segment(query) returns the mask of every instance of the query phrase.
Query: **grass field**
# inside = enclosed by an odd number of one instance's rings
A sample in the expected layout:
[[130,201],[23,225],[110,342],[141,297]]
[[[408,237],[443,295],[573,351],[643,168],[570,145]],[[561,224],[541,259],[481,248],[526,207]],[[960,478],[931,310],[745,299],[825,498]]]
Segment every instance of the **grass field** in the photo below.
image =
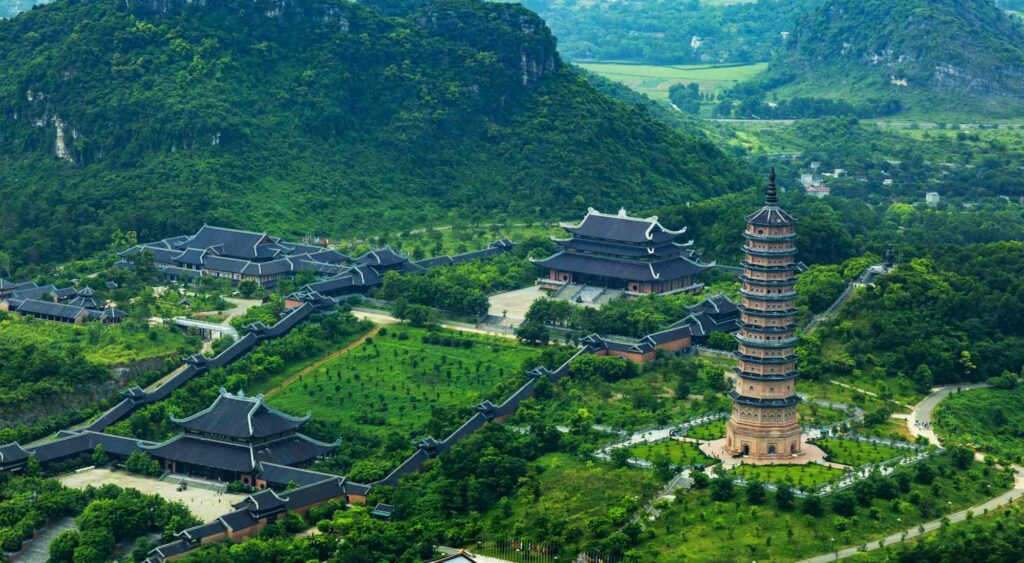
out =
[[858,467],[869,464],[875,464],[893,459],[909,453],[905,450],[863,441],[835,438],[818,439],[814,443],[828,453],[828,460],[837,463],[854,467]]
[[[538,403],[537,407],[547,412],[543,418],[567,425],[578,409],[586,409],[595,423],[609,426],[615,429],[631,431],[688,420],[701,415],[728,409],[730,404],[728,397],[721,393],[705,388],[699,380],[693,383],[692,390],[693,394],[702,394],[703,398],[690,397],[684,400],[676,400],[674,388],[678,375],[667,363],[653,363],[635,377],[612,382],[594,379],[579,380],[571,379],[556,387],[554,398]],[[729,361],[711,362],[706,358],[697,358],[698,365],[701,373],[719,373]]]
[[799,489],[808,490],[837,479],[845,475],[843,470],[811,463],[802,465],[741,465],[731,470],[732,474],[748,480],[753,479],[771,483],[787,483]]
[[675,84],[697,82],[702,92],[709,92],[728,88],[739,82],[750,78],[762,72],[767,67],[766,63],[730,65],[652,65],[621,63],[589,62],[591,63],[575,63],[586,70],[625,85],[654,99],[667,100],[669,88]]
[[79,326],[11,316],[8,320],[0,321],[0,338],[22,340],[47,347],[66,347],[81,346],[85,359],[106,366],[120,366],[151,358],[181,356],[197,352],[199,348],[198,337],[164,327],[150,327],[142,323],[130,322],[109,326],[94,322]]
[[1007,390],[991,389],[976,389],[949,395],[938,407],[935,424],[936,432],[944,441],[974,444],[987,452],[1021,461],[1024,457],[1024,436],[1021,431],[1024,424],[1024,389]]
[[343,426],[356,426],[365,431],[394,430],[405,433],[420,432],[430,419],[434,409],[468,409],[484,399],[500,402],[499,385],[524,380],[521,372],[524,360],[535,355],[536,351],[508,339],[471,334],[459,335],[452,331],[440,331],[442,335],[455,337],[473,342],[470,348],[423,343],[421,338],[429,333],[424,329],[403,326],[387,328],[386,335],[381,334],[347,353],[325,362],[269,399],[270,404],[287,412],[301,413],[311,412],[314,418]]
[[805,425],[822,426],[827,426],[848,419],[851,415],[839,410],[813,403],[804,401],[798,405],[798,411],[801,423]]
[[899,501],[874,499],[870,507],[856,507],[856,517],[842,517],[832,512],[830,498],[823,498],[823,516],[808,515],[801,510],[802,500],[791,510],[778,510],[771,492],[763,505],[755,506],[748,502],[743,487],[737,487],[731,500],[723,502],[712,501],[709,489],[691,489],[663,512],[657,520],[645,524],[645,528],[654,534],[644,537],[638,548],[638,561],[676,562],[681,561],[792,561],[831,552],[836,548],[852,546],[937,518],[939,514],[955,512],[998,494],[1010,486],[1006,476],[987,471],[980,463],[974,463],[968,471],[955,470],[944,455],[936,459],[938,476],[931,486],[912,482],[910,493],[901,494]]
[[[502,500],[482,517],[483,529],[494,539],[516,539],[529,542],[549,537],[554,529],[567,540],[562,553],[575,555],[580,545],[595,538],[602,538],[615,531],[616,522],[636,509],[655,492],[658,486],[652,471],[629,468],[615,468],[609,463],[582,460],[566,454],[555,453],[542,456],[531,466],[539,472],[529,480],[536,484],[520,488],[515,494]],[[508,552],[498,549],[499,541],[491,541],[481,546],[484,554],[503,554],[510,559]]]
[[669,439],[649,444],[642,444],[629,448],[631,457],[653,462],[666,458],[675,465],[693,465],[698,464],[706,466],[713,464],[717,461],[705,455],[699,450],[696,444]]
[[686,433],[686,437],[707,441],[712,441],[725,437],[727,419],[721,419],[713,422],[688,429]]

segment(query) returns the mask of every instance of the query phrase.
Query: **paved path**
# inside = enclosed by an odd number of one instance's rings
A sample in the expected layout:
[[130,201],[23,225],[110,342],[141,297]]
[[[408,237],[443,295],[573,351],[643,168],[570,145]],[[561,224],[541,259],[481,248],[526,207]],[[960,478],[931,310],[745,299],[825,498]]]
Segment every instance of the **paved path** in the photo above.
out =
[[930,394],[914,407],[907,419],[908,429],[914,437],[925,436],[932,445],[942,446],[933,429],[933,414],[935,409],[944,398],[957,389],[967,390],[988,387],[985,383],[964,385],[957,385],[934,388]]
[[[909,529],[889,536],[880,541],[869,542],[863,550],[858,546],[843,549],[837,552],[821,555],[805,560],[801,563],[821,563],[854,556],[863,551],[871,551],[883,547],[899,543],[906,540],[935,530],[941,527],[941,520],[933,520],[918,527]],[[1015,488],[983,503],[949,516],[950,523],[956,523],[965,520],[969,511],[978,516],[987,510],[992,511],[1024,496],[1024,475],[1018,470]]]
[[[363,308],[353,308],[352,313],[358,318],[370,320],[378,324],[396,324],[401,321],[385,311],[371,310]],[[486,330],[478,328],[468,324],[443,321],[439,323],[441,327],[451,330],[474,333],[491,336],[497,336],[512,339],[516,338],[514,334]]]
[[[944,398],[957,389],[967,390],[987,387],[986,383],[958,385],[934,388],[931,393],[915,406],[906,418],[909,430],[913,436],[925,436],[932,445],[942,446],[932,427],[932,421],[934,410]],[[801,563],[821,563],[855,556],[862,551],[870,551],[898,543],[935,530],[941,527],[941,520],[934,520],[918,526],[890,535],[883,539],[867,543],[864,547],[852,547],[806,559]],[[1014,465],[1015,475],[1014,488],[994,498],[975,506],[948,516],[951,523],[956,523],[965,520],[968,512],[978,515],[1004,506],[1024,495],[1024,468]],[[984,457],[980,453],[976,452],[976,457]]]
[[327,362],[342,355],[363,344],[367,339],[376,335],[382,327],[380,324],[376,324],[371,330],[355,341],[332,353],[317,360],[308,366],[288,377],[277,386],[263,394],[265,398],[269,398],[278,393],[296,381],[303,376],[310,373]]

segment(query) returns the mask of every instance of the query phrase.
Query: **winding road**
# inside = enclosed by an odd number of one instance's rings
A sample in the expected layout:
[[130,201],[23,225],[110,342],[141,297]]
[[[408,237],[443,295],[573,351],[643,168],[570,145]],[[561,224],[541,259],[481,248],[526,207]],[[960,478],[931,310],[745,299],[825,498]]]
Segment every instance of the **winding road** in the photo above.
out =
[[[987,387],[986,383],[967,385],[957,385],[936,388],[912,409],[912,413],[907,418],[908,429],[913,436],[925,436],[932,445],[941,446],[941,442],[932,429],[933,412],[942,400],[957,389],[965,390]],[[941,518],[888,536],[880,540],[869,542],[865,546],[851,547],[803,560],[801,563],[822,563],[854,556],[861,552],[874,550],[901,542],[935,530],[942,526]],[[1015,483],[1014,488],[994,498],[973,507],[948,515],[949,522],[954,523],[965,521],[969,512],[978,515],[1004,506],[1024,496],[1024,468],[1015,465]],[[975,457],[983,458],[982,453],[976,452]]]

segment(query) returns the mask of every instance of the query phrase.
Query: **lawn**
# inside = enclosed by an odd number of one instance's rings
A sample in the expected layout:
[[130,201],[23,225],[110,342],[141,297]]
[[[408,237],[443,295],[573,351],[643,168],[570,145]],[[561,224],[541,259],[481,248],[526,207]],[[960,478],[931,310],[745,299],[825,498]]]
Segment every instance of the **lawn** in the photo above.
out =
[[814,444],[823,449],[828,455],[829,461],[853,467],[858,467],[869,464],[875,464],[893,459],[911,453],[904,449],[877,444],[864,440],[859,440],[836,438],[826,438],[815,440]]
[[499,548],[503,542],[516,539],[527,542],[545,542],[562,545],[561,554],[575,555],[581,545],[596,538],[602,538],[615,531],[615,527],[652,496],[659,486],[651,470],[639,470],[632,468],[614,468],[609,462],[583,461],[577,457],[555,452],[539,458],[532,466],[530,484],[521,488],[513,495],[502,500],[481,518],[487,541],[481,546],[483,554],[509,553]]
[[936,477],[931,485],[909,480],[909,492],[901,493],[897,500],[875,498],[868,507],[856,505],[854,517],[842,516],[832,511],[830,497],[822,498],[823,512],[819,517],[806,514],[801,508],[803,501],[797,498],[794,509],[784,510],[776,509],[774,493],[769,493],[765,503],[759,506],[751,505],[742,488],[737,486],[732,499],[722,502],[711,500],[710,489],[692,489],[669,507],[656,521],[644,524],[653,534],[638,547],[640,561],[792,561],[827,553],[839,548],[858,545],[978,503],[1009,488],[1010,484],[1006,477],[974,462],[969,470],[956,470],[945,455],[934,460]]
[[913,442],[914,438],[908,429],[906,420],[893,418],[889,418],[885,422],[875,425],[863,426],[856,431],[860,434],[889,439],[904,440],[902,441]]
[[732,474],[747,480],[755,479],[765,482],[780,484],[787,483],[801,490],[810,490],[841,477],[846,473],[842,470],[812,463],[801,465],[741,465],[731,470]]
[[708,457],[699,450],[697,444],[670,439],[653,443],[637,445],[629,448],[630,453],[632,458],[641,459],[652,462],[667,458],[672,464],[679,466],[691,466],[697,464],[708,466],[717,462],[712,458]]
[[519,382],[526,381],[522,373],[524,361],[534,356],[537,351],[508,339],[442,330],[438,335],[470,343],[470,347],[425,343],[421,339],[429,333],[425,329],[403,326],[388,328],[349,352],[328,360],[269,398],[269,404],[286,412],[300,413],[311,412],[314,418],[340,427],[357,427],[362,431],[374,434],[386,431],[396,431],[409,435],[422,432],[435,410],[447,411],[446,422],[459,423],[475,404],[485,399],[498,402]]
[[725,89],[759,74],[767,67],[767,63],[710,65],[706,64],[692,65],[652,65],[621,63],[576,63],[582,68],[606,78],[623,84],[654,99],[667,100],[669,88],[674,84],[699,83],[701,92],[709,92]]
[[1009,457],[1019,462],[1024,459],[1024,435],[1021,430],[1024,426],[1024,389],[1002,390],[988,388],[950,394],[940,405],[936,413],[935,430],[943,441],[975,444],[985,451],[995,455]]
[[846,412],[808,401],[800,403],[797,408],[801,423],[805,425],[818,426],[827,426],[851,418]]
[[690,438],[707,441],[711,441],[723,438],[726,434],[726,429],[727,419],[722,419],[688,429],[685,435]]

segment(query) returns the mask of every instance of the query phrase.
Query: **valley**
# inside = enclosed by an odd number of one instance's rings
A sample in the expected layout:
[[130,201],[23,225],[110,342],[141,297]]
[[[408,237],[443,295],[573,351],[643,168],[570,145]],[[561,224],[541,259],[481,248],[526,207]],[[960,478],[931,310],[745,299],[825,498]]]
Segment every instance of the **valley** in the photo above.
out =
[[0,324],[0,561],[106,562],[393,561],[402,563],[768,561],[1014,561],[1024,559],[1024,443],[1019,429],[1024,400],[1024,137],[1022,27],[1017,0],[685,0],[382,1],[0,0]]

